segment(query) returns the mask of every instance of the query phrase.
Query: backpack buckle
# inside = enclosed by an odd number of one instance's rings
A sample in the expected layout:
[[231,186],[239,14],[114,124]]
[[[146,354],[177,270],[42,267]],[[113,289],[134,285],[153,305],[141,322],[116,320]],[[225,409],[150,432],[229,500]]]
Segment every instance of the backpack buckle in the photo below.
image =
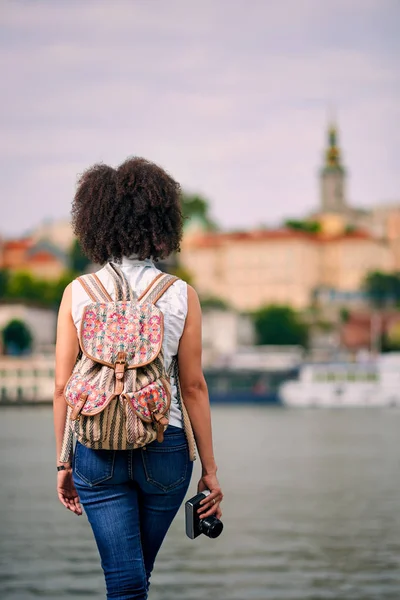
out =
[[119,364],[122,365],[122,364],[125,365],[126,363],[126,354],[127,353],[119,351],[121,352],[118,352],[117,358],[115,362],[115,365]]
[[117,395],[121,394],[123,390],[123,383],[124,375],[126,367],[126,352],[118,352],[117,359],[114,366],[115,376],[116,380],[116,384],[114,393]]

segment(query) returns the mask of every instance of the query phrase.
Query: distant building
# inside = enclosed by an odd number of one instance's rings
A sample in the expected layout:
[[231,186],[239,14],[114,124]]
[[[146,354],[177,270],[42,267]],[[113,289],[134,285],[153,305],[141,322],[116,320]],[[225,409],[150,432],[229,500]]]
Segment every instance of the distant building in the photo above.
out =
[[194,284],[200,295],[218,297],[240,311],[254,310],[265,304],[288,304],[300,309],[308,306],[319,288],[339,291],[343,293],[358,293],[362,282],[367,273],[374,270],[389,271],[393,268],[393,257],[387,243],[374,238],[366,232],[354,232],[337,235],[315,234],[285,229],[242,232],[244,233],[211,233],[185,238],[182,248],[181,263],[194,276]]
[[325,152],[325,160],[320,172],[320,208],[309,217],[320,222],[324,231],[332,233],[332,227],[337,233],[352,229],[359,229],[367,231],[372,237],[387,241],[393,253],[394,263],[394,268],[400,269],[400,203],[382,204],[369,208],[352,207],[348,200],[346,186],[347,172],[343,164],[341,152],[338,142],[338,135],[336,127],[332,125],[328,131],[328,143]]
[[329,140],[328,147],[325,154],[325,163],[320,173],[321,183],[321,208],[323,213],[338,213],[342,214],[348,211],[345,189],[346,172],[341,160],[341,155],[340,150],[337,144],[337,133],[336,128],[332,126],[329,130],[328,136]]
[[58,248],[66,253],[69,251],[75,238],[70,220],[68,218],[55,221],[46,221],[36,227],[29,232],[29,237],[35,243],[46,240],[51,243],[52,246]]
[[34,403],[51,402],[54,391],[54,383],[55,365],[54,354],[36,354],[28,357],[21,358],[8,356],[0,356],[0,403]]
[[255,342],[255,331],[252,319],[247,315],[243,315],[233,310],[207,308],[203,309],[202,329],[203,351],[203,364],[206,366],[223,366],[229,361],[231,356],[237,353],[238,349],[242,346],[252,346]]
[[386,310],[378,312],[364,311],[350,313],[348,319],[342,325],[340,334],[342,346],[352,351],[367,350],[375,349],[378,353],[381,349],[382,339],[382,334],[390,338],[395,336],[398,342],[400,339],[400,313],[396,310]]
[[200,294],[219,297],[240,311],[252,310],[269,303],[288,304],[302,309],[315,300],[322,304],[339,306],[365,306],[365,297],[361,289],[362,283],[368,272],[376,270],[386,272],[400,268],[400,205],[380,205],[369,210],[352,207],[348,201],[346,187],[347,171],[343,163],[336,126],[331,126],[328,131],[328,141],[320,174],[320,209],[308,217],[321,224],[321,232],[316,234],[294,229],[256,230],[237,233],[206,232],[197,222],[185,232],[181,256],[182,265],[193,275],[194,283]]
[[33,276],[44,279],[56,279],[60,277],[68,267],[68,254],[48,240],[39,240],[35,242],[32,238],[25,238],[21,239],[4,241],[0,248],[0,268],[6,269],[10,271],[22,271],[31,273]]

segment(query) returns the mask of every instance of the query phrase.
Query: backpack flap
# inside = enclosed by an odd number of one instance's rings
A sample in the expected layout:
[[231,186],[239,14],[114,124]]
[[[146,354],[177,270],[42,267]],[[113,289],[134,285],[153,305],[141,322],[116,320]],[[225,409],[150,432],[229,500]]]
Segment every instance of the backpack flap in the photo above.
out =
[[115,395],[108,392],[104,389],[99,388],[97,379],[91,381],[84,377],[78,370],[72,374],[65,387],[64,394],[66,400],[68,404],[72,409],[71,416],[71,420],[78,419],[80,414],[85,415],[94,415],[104,410],[108,403]]
[[92,303],[87,305],[83,312],[80,333],[80,343],[83,352],[89,359],[114,369],[121,353],[125,354],[125,369],[134,369],[145,366],[156,359],[161,350],[163,337],[163,313],[154,305],[149,303],[133,304],[129,300],[109,303]]
[[170,384],[167,380],[160,378],[137,391],[121,394],[130,405],[135,414],[143,421],[149,423],[154,422],[157,432],[157,439],[162,442],[163,432],[168,423],[166,415],[170,407],[171,397]]

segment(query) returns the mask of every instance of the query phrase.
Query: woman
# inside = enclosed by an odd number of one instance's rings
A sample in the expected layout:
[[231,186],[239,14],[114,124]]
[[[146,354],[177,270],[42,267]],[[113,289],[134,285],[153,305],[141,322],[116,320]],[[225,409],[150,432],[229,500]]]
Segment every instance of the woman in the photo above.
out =
[[[93,530],[106,579],[107,597],[122,600],[147,598],[150,577],[156,556],[170,525],[186,494],[192,471],[178,395],[177,382],[172,378],[170,419],[162,442],[154,441],[142,450],[94,450],[77,443],[74,458],[64,465],[59,461],[67,410],[64,389],[73,369],[79,350],[78,335],[83,307],[91,301],[78,281],[73,281],[65,290],[59,311],[56,350],[56,375],[54,401],[54,415],[58,471],[57,492],[62,504],[77,515],[81,515],[83,506]],[[172,252],[178,251],[182,234],[182,218],[179,185],[161,168],[141,158],[131,158],[116,169],[103,165],[96,165],[86,171],[80,179],[72,208],[72,218],[74,230],[85,253],[95,263],[114,262],[126,277],[132,289],[139,294],[152,282],[159,272],[152,260],[164,259]],[[201,310],[198,297],[193,288],[178,279],[156,304],[164,315],[163,351],[167,370],[177,354],[181,392],[191,422],[202,467],[198,490],[211,490],[201,508],[201,516],[221,516],[222,492],[216,476],[217,469],[213,452],[208,392],[201,365]],[[113,297],[114,287],[106,268],[96,273],[107,292]]]

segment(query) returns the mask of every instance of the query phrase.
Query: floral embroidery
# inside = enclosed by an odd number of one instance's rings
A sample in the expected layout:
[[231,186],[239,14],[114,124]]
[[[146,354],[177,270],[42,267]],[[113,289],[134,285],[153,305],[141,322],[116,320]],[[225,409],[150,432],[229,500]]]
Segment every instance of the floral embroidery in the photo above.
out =
[[161,311],[151,303],[133,304],[129,302],[120,301],[112,303],[94,303],[88,306],[84,311],[81,328],[81,341],[83,349],[87,355],[96,361],[104,362],[113,365],[117,358],[118,352],[125,352],[128,365],[135,366],[154,361],[161,348],[163,319]]
[[159,380],[146,386],[137,392],[124,394],[124,397],[129,400],[135,413],[141,418],[145,420],[151,420],[151,413],[148,404],[149,401],[154,401],[157,411],[164,414],[168,407],[168,395],[162,381]]
[[98,382],[91,383],[83,379],[81,374],[77,371],[70,379],[65,390],[65,396],[68,402],[71,406],[75,406],[81,398],[82,394],[87,393],[88,396],[83,409],[83,413],[90,414],[91,412],[100,408],[105,404],[109,395],[105,390],[100,390],[98,387]]

